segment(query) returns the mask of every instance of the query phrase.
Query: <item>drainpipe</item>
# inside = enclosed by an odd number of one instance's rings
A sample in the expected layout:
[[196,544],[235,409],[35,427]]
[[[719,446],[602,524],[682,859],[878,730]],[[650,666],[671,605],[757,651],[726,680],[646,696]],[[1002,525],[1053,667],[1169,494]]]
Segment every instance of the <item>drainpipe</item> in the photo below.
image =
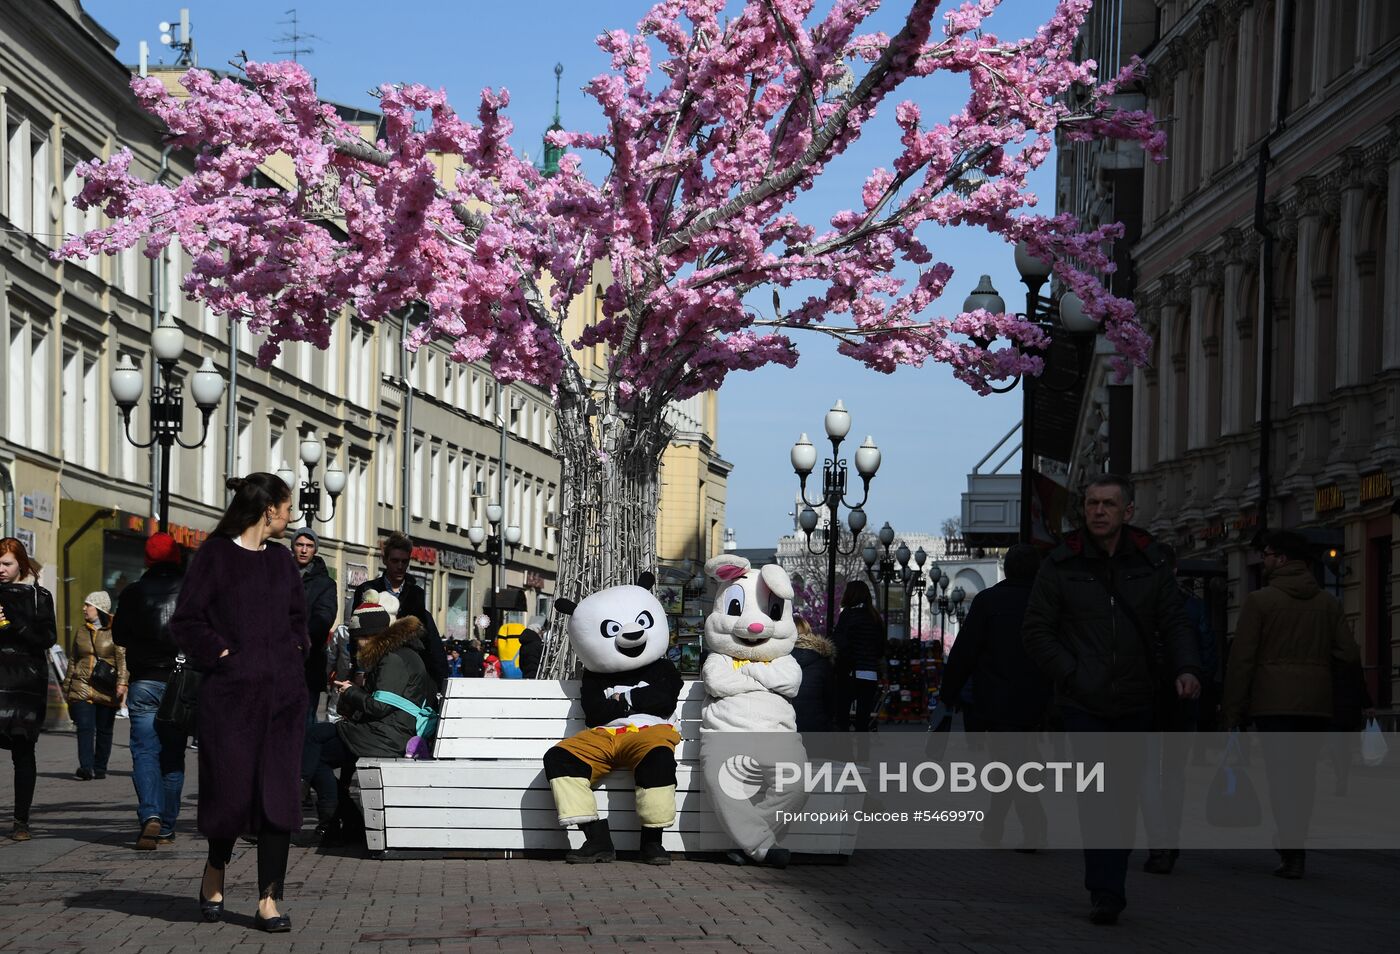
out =
[[400,508],[400,530],[407,535],[410,530],[412,496],[411,492],[413,444],[412,414],[413,410],[413,389],[410,378],[410,363],[412,356],[405,348],[413,305],[404,312],[401,331],[400,369],[403,388],[403,440],[401,458],[402,475]]
[[[239,322],[235,319],[229,318],[228,357],[229,373],[228,396],[226,407],[226,479],[241,475],[234,473],[237,465],[238,386],[238,346]],[[233,491],[226,491],[227,497],[231,498]]]
[[1258,468],[1259,498],[1257,506],[1258,521],[1257,542],[1268,529],[1268,512],[1271,499],[1271,472],[1274,317],[1273,310],[1274,250],[1275,236],[1267,219],[1266,199],[1268,166],[1271,161],[1271,142],[1287,128],[1287,109],[1292,77],[1292,50],[1295,27],[1295,2],[1286,0],[1282,8],[1282,31],[1278,96],[1274,124],[1259,148],[1254,228],[1262,237],[1260,272],[1260,350],[1261,354],[1259,387],[1260,407],[1260,439]]
[[14,537],[16,530],[15,524],[16,518],[15,513],[16,497],[13,483],[7,466],[0,464],[0,492],[3,492],[4,508],[3,536]]
[[507,588],[506,577],[506,556],[507,546],[504,539],[505,529],[509,522],[506,504],[506,482],[505,478],[507,463],[507,430],[511,410],[510,406],[511,398],[508,387],[498,383],[498,407],[501,422],[500,435],[500,469],[498,475],[498,499],[502,509],[502,522],[497,531],[501,536],[498,558],[499,568],[499,588]]

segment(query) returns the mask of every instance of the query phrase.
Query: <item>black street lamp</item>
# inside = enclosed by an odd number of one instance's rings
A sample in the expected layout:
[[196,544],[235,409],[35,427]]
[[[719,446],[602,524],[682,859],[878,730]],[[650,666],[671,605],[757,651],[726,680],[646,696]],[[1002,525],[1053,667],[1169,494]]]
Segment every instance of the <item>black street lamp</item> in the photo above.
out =
[[[321,485],[314,480],[315,469],[324,454],[324,446],[313,434],[309,434],[300,442],[299,457],[307,471],[307,479],[301,482],[297,506],[305,526],[310,527],[314,521],[330,524],[334,519],[338,497],[346,486],[346,475],[336,463],[332,462],[325,474],[324,488],[330,496],[331,510],[329,516],[321,517]],[[283,460],[277,473],[289,488],[296,488],[296,474]]]
[[[1082,302],[1074,292],[1066,290],[1058,299],[1042,297],[1040,293],[1051,273],[1052,264],[1032,255],[1023,241],[1016,244],[1015,264],[1027,289],[1025,312],[1017,315],[1036,325],[1053,340],[1059,332],[1077,335],[1098,332],[1098,323],[1084,313]],[[1032,534],[1032,503],[1034,467],[1035,393],[1041,382],[1037,376],[1020,377],[1023,394],[1021,446],[1022,451],[1019,526],[1019,543],[1030,543]],[[965,313],[981,309],[993,313],[1006,313],[1006,305],[993,286],[989,275],[983,275],[979,284],[963,303]],[[991,389],[999,394],[1015,388],[1017,382],[1013,380],[1008,386]],[[1049,349],[1027,349],[1026,353],[1046,357]]]
[[[830,637],[834,627],[836,557],[854,552],[855,544],[866,524],[866,516],[863,507],[868,498],[869,486],[880,465],[880,451],[869,435],[855,454],[856,469],[862,480],[863,490],[861,501],[853,504],[846,500],[847,462],[837,457],[840,445],[850,430],[850,416],[839,399],[825,417],[824,426],[832,447],[832,456],[824,462],[822,476],[822,497],[817,501],[808,501],[805,494],[806,482],[816,463],[818,453],[805,432],[791,449],[790,461],[800,481],[800,498],[805,506],[799,516],[799,525],[805,534],[807,551],[817,556],[826,551],[828,558],[826,623],[825,636]],[[840,550],[839,506],[844,505],[850,509],[848,524],[852,533],[851,550]],[[812,547],[812,534],[819,522],[816,507],[826,507],[829,515],[826,533],[820,547]]]
[[964,605],[966,594],[962,586],[953,587],[950,594],[951,577],[935,564],[930,570],[928,575],[931,583],[938,587],[939,593],[936,602],[939,613],[940,646],[944,646],[946,620],[955,619],[960,627],[966,616],[966,609]]
[[145,441],[136,440],[131,433],[131,413],[141,398],[144,387],[141,372],[135,367],[129,354],[122,355],[110,377],[109,386],[122,414],[125,438],[134,446],[143,449],[160,445],[160,464],[158,518],[160,532],[167,532],[169,521],[170,463],[174,445],[189,449],[201,447],[208,435],[210,419],[224,392],[224,381],[207,355],[194,375],[191,390],[202,416],[199,438],[191,443],[182,439],[184,402],[182,385],[173,378],[174,366],[184,352],[184,334],[168,315],[152,334],[152,350],[159,367],[160,384],[153,386],[149,404],[151,419],[151,437]]
[[883,555],[879,555],[875,544],[867,544],[862,551],[862,558],[867,568],[867,572],[873,581],[883,586],[883,598],[882,603],[885,626],[885,637],[888,641],[889,619],[889,586],[896,578],[893,559],[890,552],[890,548],[895,538],[895,532],[887,520],[878,532],[877,537],[879,543],[883,548]]
[[[909,625],[909,636],[913,637],[915,630],[915,620],[922,627],[922,612],[923,596],[927,582],[923,574],[923,567],[927,559],[927,552],[920,546],[913,554],[915,568],[910,568],[909,563],[911,554],[906,544],[901,544],[896,553],[896,557],[901,567],[900,576],[906,591],[906,609],[914,605],[908,598],[912,595],[917,601],[917,615],[912,616]],[[920,634],[921,649],[923,641]]]
[[513,550],[522,537],[520,527],[512,525],[500,528],[505,512],[500,504],[487,504],[486,511],[490,529],[490,534],[478,524],[468,528],[467,535],[472,545],[471,555],[478,565],[491,564],[491,602],[487,612],[491,620],[489,632],[493,633],[492,639],[499,635],[497,617],[498,589],[498,573],[503,561],[503,547],[508,546]]

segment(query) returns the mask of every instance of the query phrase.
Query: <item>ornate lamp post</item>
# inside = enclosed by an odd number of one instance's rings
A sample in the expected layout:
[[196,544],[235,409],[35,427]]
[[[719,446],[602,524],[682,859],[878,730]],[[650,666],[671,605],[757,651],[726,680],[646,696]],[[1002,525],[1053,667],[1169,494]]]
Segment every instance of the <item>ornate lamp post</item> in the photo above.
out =
[[[883,605],[885,624],[885,637],[888,641],[889,617],[889,586],[896,578],[893,559],[889,550],[895,538],[895,532],[887,520],[877,534],[877,538],[884,551],[880,556],[874,544],[867,544],[862,551],[862,558],[867,568],[867,572],[876,583],[883,585]],[[876,566],[877,558],[879,562],[877,571]]]
[[[825,633],[829,638],[834,626],[836,560],[838,555],[849,555],[866,524],[866,516],[863,507],[868,498],[869,486],[880,465],[882,455],[869,435],[855,454],[856,468],[864,486],[861,501],[853,504],[846,500],[847,478],[847,462],[837,457],[840,445],[850,431],[850,416],[839,399],[825,417],[824,426],[832,447],[832,455],[824,462],[822,476],[822,496],[815,502],[806,498],[806,482],[816,464],[817,451],[805,432],[791,449],[790,461],[800,481],[800,494],[804,507],[799,516],[799,524],[805,535],[807,550],[815,555],[828,554],[826,625]],[[852,533],[851,550],[840,550],[839,506],[844,505],[850,509],[848,524]],[[817,507],[828,509],[827,531],[821,546],[812,547],[812,534],[819,522]]]
[[940,590],[936,602],[939,613],[940,644],[946,649],[944,642],[945,620],[956,619],[960,627],[967,614],[963,604],[967,594],[961,585],[953,588],[950,594],[951,577],[935,564],[929,571],[929,581]]
[[[906,607],[913,605],[908,598],[911,594],[917,602],[917,614],[911,617],[909,628],[909,634],[912,639],[915,632],[915,620],[921,630],[923,596],[927,582],[923,574],[923,567],[927,559],[927,552],[921,547],[913,554],[915,568],[910,568],[909,563],[911,554],[906,544],[901,544],[895,554],[901,568],[900,575],[906,590]],[[921,647],[923,641],[920,635]]]
[[143,449],[159,445],[160,466],[158,515],[159,531],[167,531],[169,522],[170,462],[174,445],[189,449],[201,447],[208,435],[210,419],[223,394],[224,382],[207,355],[194,375],[191,389],[201,414],[200,434],[197,440],[188,443],[182,438],[184,405],[182,385],[173,379],[174,366],[184,352],[184,334],[168,315],[152,334],[152,350],[159,367],[161,384],[153,386],[149,404],[151,419],[151,437],[145,441],[136,440],[131,433],[131,413],[139,401],[144,387],[141,373],[134,365],[129,355],[122,355],[110,377],[109,386],[122,414],[124,433],[130,444]]
[[521,531],[518,526],[510,525],[500,529],[504,514],[501,504],[489,504],[486,509],[490,531],[489,535],[479,524],[468,528],[467,536],[473,547],[471,554],[478,565],[491,564],[491,588],[492,598],[489,610],[490,626],[497,629],[498,571],[503,562],[503,546],[509,546],[512,550],[521,540]]
[[[1054,340],[1057,334],[1067,333],[1076,335],[1098,332],[1098,323],[1084,313],[1082,302],[1075,293],[1066,290],[1058,299],[1042,297],[1040,293],[1051,273],[1052,265],[1032,255],[1024,242],[1018,242],[1015,251],[1015,264],[1027,289],[1025,312],[1018,316],[1038,326]],[[1019,542],[1031,543],[1033,478],[1034,470],[1035,390],[1042,385],[1038,377],[1026,376],[1020,380],[1023,389]],[[964,311],[984,310],[994,313],[1006,313],[1006,304],[993,286],[989,275],[983,275],[978,286],[964,302]],[[1013,389],[1017,382],[1013,380],[1008,386],[992,389],[1001,394]]]
[[[324,486],[331,499],[331,511],[329,516],[321,517],[321,485],[314,480],[315,469],[324,454],[323,444],[312,434],[308,434],[299,444],[299,457],[307,471],[307,480],[300,482],[300,493],[297,506],[305,526],[310,527],[314,521],[329,523],[334,519],[338,497],[346,486],[346,476],[337,463],[332,462],[326,472]],[[296,488],[296,474],[283,460],[277,473],[289,487]]]

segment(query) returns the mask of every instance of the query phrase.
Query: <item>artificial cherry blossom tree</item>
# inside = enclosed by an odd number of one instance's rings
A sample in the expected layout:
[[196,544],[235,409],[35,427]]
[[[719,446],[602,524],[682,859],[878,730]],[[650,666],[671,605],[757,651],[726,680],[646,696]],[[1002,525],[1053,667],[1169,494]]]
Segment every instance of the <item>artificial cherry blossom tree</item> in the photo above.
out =
[[[563,472],[559,592],[572,597],[626,579],[653,562],[659,461],[669,437],[665,408],[677,399],[719,387],[730,372],[796,363],[795,329],[829,334],[840,352],[880,372],[941,361],[977,392],[1019,373],[1039,373],[1042,331],[1016,316],[938,307],[952,271],[929,246],[940,226],[978,225],[1053,262],[1060,284],[1077,292],[1127,364],[1144,362],[1149,342],[1127,302],[1107,294],[1100,279],[1111,267],[1102,250],[1115,225],[1083,233],[1073,217],[1031,215],[1027,176],[1049,156],[1054,137],[1132,139],[1158,158],[1165,140],[1146,112],[1116,110],[1111,96],[1124,75],[1099,83],[1093,62],[1075,63],[1072,46],[1092,0],[1064,0],[1033,38],[1005,40],[989,31],[998,0],[974,0],[940,14],[938,0],[912,0],[897,35],[861,31],[879,0],[836,0],[819,16],[812,0],[751,0],[725,18],[725,0],[662,0],[631,33],[616,29],[598,37],[613,66],[586,86],[607,119],[602,132],[553,132],[551,144],[572,149],[548,179],[510,147],[506,91],[483,90],[475,124],[458,117],[442,93],[416,84],[380,87],[384,139],[368,144],[317,97],[313,79],[296,63],[245,63],[240,81],[193,70],[181,79],[189,97],[172,97],[157,78],[133,79],[135,94],[168,125],[171,142],[193,153],[195,173],[173,186],[146,184],[130,172],[128,152],[84,167],[79,207],[100,206],[113,223],[68,242],[61,255],[109,254],[141,242],[151,257],[176,240],[194,260],[182,286],[189,296],[267,336],[258,360],[268,363],[285,340],[328,345],[332,322],[349,308],[371,322],[418,304],[429,317],[414,329],[408,347],[442,339],[458,362],[485,361],[499,381],[526,381],[553,392]],[[819,225],[801,221],[792,206],[888,103],[901,130],[886,167],[872,170],[851,207]],[[935,73],[965,76],[970,91],[963,110],[939,122],[926,120],[915,100],[888,101]],[[562,332],[571,304],[588,290],[599,261],[610,273],[600,320],[572,342]],[[253,171],[278,152],[292,157],[297,182],[291,190],[254,185]],[[593,380],[577,360],[578,348],[596,344],[609,353],[607,376]],[[609,167],[600,183],[581,173],[578,150],[601,152]],[[454,182],[435,179],[437,152],[462,157]],[[552,639],[552,671],[569,664]]]

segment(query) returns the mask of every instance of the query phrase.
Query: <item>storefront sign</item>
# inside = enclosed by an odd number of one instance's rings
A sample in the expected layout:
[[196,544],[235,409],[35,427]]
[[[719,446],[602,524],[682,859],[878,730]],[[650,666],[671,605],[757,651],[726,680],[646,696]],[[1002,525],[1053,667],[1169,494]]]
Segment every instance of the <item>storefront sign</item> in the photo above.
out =
[[1200,540],[1207,541],[1218,539],[1224,536],[1226,532],[1226,527],[1223,521],[1219,521],[1203,528],[1199,533]]
[[52,522],[54,514],[54,501],[51,496],[39,493],[30,493],[22,495],[22,516],[27,519],[35,519]]
[[415,546],[411,552],[411,557],[413,561],[430,566],[436,565],[438,552],[435,547],[421,546]]
[[1361,475],[1359,499],[1362,504],[1374,501],[1388,499],[1393,496],[1393,488],[1388,475],[1382,471]]
[[1314,509],[1316,513],[1320,514],[1344,509],[1346,505],[1345,497],[1339,485],[1335,483],[1315,488],[1315,502]]
[[1257,513],[1252,513],[1248,515],[1242,515],[1234,519],[1231,524],[1231,530],[1240,531],[1257,527],[1259,522]]
[[474,558],[468,553],[454,550],[438,549],[436,555],[438,564],[447,569],[470,573],[474,572],[475,564]]
[[[209,531],[199,530],[176,524],[168,524],[166,532],[185,549],[196,549],[208,539]],[[128,515],[125,520],[125,529],[148,537],[158,531],[159,522],[154,518],[136,515]]]

